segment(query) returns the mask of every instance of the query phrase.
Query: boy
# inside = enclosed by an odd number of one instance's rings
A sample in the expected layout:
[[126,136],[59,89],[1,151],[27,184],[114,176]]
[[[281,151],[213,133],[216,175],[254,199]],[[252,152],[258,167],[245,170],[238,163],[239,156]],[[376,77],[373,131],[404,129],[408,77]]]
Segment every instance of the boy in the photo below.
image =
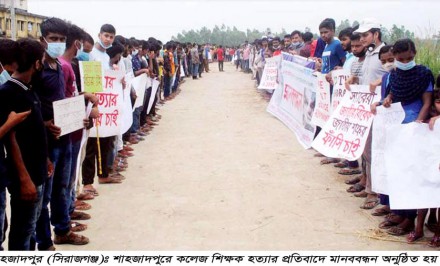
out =
[[31,239],[35,231],[36,223],[40,212],[43,195],[43,185],[48,175],[47,159],[48,157],[45,127],[41,113],[40,101],[29,85],[34,75],[41,71],[44,50],[38,42],[30,39],[22,39],[17,42],[20,50],[20,56],[17,61],[18,67],[9,80],[0,87],[0,124],[7,124],[12,112],[22,112],[27,111],[28,117],[20,124],[14,127],[14,133],[5,142],[7,153],[11,155],[7,163],[10,173],[11,183],[7,186],[11,196],[11,221],[8,250],[31,250]]
[[[53,243],[58,244],[66,244],[83,245],[89,242],[88,238],[74,233],[70,230],[71,222],[69,211],[70,205],[70,195],[69,186],[71,177],[72,155],[72,148],[70,134],[65,135],[60,137],[61,132],[60,128],[54,125],[53,102],[66,98],[64,76],[61,65],[57,58],[64,53],[66,45],[66,38],[68,31],[68,24],[59,18],[51,18],[44,21],[41,25],[41,33],[40,42],[46,50],[43,70],[41,74],[34,83],[36,86],[36,92],[41,101],[42,107],[42,115],[47,129],[47,133],[49,157],[52,162],[55,169],[54,176],[45,181],[44,196],[41,214],[37,224],[36,236],[39,250],[54,250]],[[54,240],[52,243],[50,226],[51,222],[54,227]],[[50,216],[48,206],[50,202]]]

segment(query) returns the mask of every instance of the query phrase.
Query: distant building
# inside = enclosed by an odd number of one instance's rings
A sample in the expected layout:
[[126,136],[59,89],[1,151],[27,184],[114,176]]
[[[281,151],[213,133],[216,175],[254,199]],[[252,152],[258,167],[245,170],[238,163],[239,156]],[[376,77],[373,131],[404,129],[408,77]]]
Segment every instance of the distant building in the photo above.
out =
[[11,31],[12,27],[11,22],[11,7],[12,1],[14,1],[15,12],[16,30],[16,38],[30,37],[31,38],[38,38],[41,36],[40,27],[41,24],[47,17],[27,12],[27,0],[5,0],[0,0],[0,36],[2,37],[11,38]]

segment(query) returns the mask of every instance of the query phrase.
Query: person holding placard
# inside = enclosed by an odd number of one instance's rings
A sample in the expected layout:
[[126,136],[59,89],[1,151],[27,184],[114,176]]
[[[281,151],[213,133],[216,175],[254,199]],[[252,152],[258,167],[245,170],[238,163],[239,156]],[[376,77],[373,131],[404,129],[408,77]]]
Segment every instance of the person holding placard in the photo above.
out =
[[[414,60],[416,53],[415,43],[409,39],[400,39],[394,45],[392,51],[394,55],[395,59],[394,63],[396,68],[391,71],[386,81],[383,103],[384,108],[390,107],[391,103],[400,101],[405,112],[405,118],[402,123],[421,122],[427,120],[432,101],[432,95],[434,83],[434,77],[430,69],[422,65],[417,65]],[[423,230],[424,222],[427,213],[427,209],[421,209],[417,210],[399,210],[398,212],[403,219],[399,224],[389,229],[387,233],[394,235],[403,235],[409,233],[407,240],[410,243],[417,241],[424,236]],[[417,223],[414,232],[414,220],[417,216]]]
[[[72,60],[83,48],[83,40],[85,32],[76,25],[70,24],[68,30],[66,42],[66,49],[63,55],[59,58],[64,76],[64,82],[66,98],[74,97],[79,95],[78,89],[76,87],[76,77],[72,65]],[[88,215],[81,212],[75,211],[75,200],[76,196],[75,187],[77,163],[77,160],[80,149],[83,129],[70,133],[72,146],[72,159],[70,176],[69,193],[70,197],[69,212],[72,221],[77,219],[75,218],[81,218],[88,217]],[[76,222],[71,222],[71,231],[76,232],[87,230],[87,225]],[[84,117],[84,126],[86,129],[89,125],[89,119]],[[88,210],[91,206],[83,202],[82,207]],[[87,92],[84,97],[88,100],[93,96]]]
[[[382,34],[381,31],[381,26],[375,19],[365,19],[354,33],[357,33],[361,35],[360,41],[367,50],[365,59],[362,68],[362,77],[350,77],[346,82],[346,86],[353,84],[369,85],[382,77],[387,72],[383,67],[378,55],[381,48],[385,45],[381,39]],[[365,185],[366,198],[364,203],[359,207],[363,209],[370,209],[375,208],[379,202],[378,195],[371,190],[371,131],[370,131],[362,157],[363,162],[362,167],[363,177],[360,182]]]
[[[93,137],[89,137],[86,148],[86,156],[82,164],[83,188],[83,192],[93,194],[95,197],[99,195],[97,191],[93,186],[95,175],[95,169],[100,169],[102,173],[98,173],[98,181],[103,184],[122,183],[121,179],[115,178],[109,176],[109,170],[107,162],[109,155],[114,149],[114,136],[99,138],[99,145],[100,155],[99,157],[98,144],[98,138]],[[110,58],[106,51],[108,48],[112,47],[116,31],[113,25],[105,24],[101,27],[98,37],[98,41],[90,54],[90,61],[100,61],[104,70],[108,70],[111,68],[110,63]],[[95,168],[95,160],[97,167]]]
[[[70,205],[70,194],[69,187],[71,176],[72,152],[71,135],[67,134],[60,137],[61,131],[54,123],[53,102],[66,98],[64,76],[60,62],[57,58],[64,53],[66,46],[66,37],[68,33],[68,24],[59,18],[52,18],[44,21],[41,25],[41,30],[42,36],[40,40],[46,51],[44,66],[41,76],[35,82],[37,88],[36,92],[40,99],[42,104],[42,114],[47,128],[48,148],[50,157],[55,169],[53,178],[46,179],[42,211],[37,225],[36,236],[39,250],[54,250],[53,243],[58,244],[66,244],[83,245],[88,243],[90,239],[74,233],[70,230],[71,222],[69,211]],[[54,227],[54,240],[52,243],[50,226],[51,222]],[[50,202],[50,213],[48,206]]]

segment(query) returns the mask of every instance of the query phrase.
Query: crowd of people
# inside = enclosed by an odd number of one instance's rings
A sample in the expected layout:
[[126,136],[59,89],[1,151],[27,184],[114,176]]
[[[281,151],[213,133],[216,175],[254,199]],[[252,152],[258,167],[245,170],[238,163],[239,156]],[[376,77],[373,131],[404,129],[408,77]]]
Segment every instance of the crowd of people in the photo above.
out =
[[[401,102],[405,113],[403,124],[412,122],[429,123],[429,127],[433,129],[436,121],[440,116],[440,94],[434,86],[440,84],[440,74],[435,82],[434,75],[427,66],[417,65],[415,61],[416,47],[413,41],[409,39],[401,39],[392,44],[383,43],[380,23],[373,19],[367,19],[359,25],[343,29],[335,36],[335,21],[329,18],[322,21],[318,27],[320,34],[319,38],[314,39],[313,34],[296,30],[282,39],[276,36],[264,36],[250,44],[245,43],[237,49],[233,59],[236,66],[246,73],[252,73],[258,86],[261,79],[266,59],[278,55],[282,52],[305,57],[315,62],[315,71],[325,74],[332,92],[333,86],[331,71],[339,69],[345,69],[350,72],[350,76],[346,81],[347,91],[352,84],[369,85],[373,93],[377,86],[381,86],[381,101],[371,105],[372,114],[376,112],[376,107],[382,105],[387,109],[393,103]],[[370,214],[374,216],[383,216],[384,220],[378,226],[389,234],[397,236],[406,236],[407,243],[415,243],[424,237],[424,225],[435,234],[429,243],[430,247],[440,247],[440,221],[438,217],[439,209],[399,210],[390,209],[389,196],[372,192],[371,179],[371,156],[372,133],[370,130],[364,153],[359,161],[349,161],[337,158],[327,158],[318,152],[314,157],[324,157],[320,164],[331,164],[340,169],[338,173],[342,175],[354,175],[344,183],[351,186],[346,191],[357,197],[366,198],[359,208],[369,210],[374,209]],[[318,126],[315,138],[320,130]]]
[[[394,102],[402,102],[406,116],[404,122],[430,122],[431,129],[440,115],[440,95],[436,93],[434,76],[428,68],[415,63],[416,48],[412,40],[403,39],[389,45],[382,42],[380,24],[373,20],[366,20],[357,27],[344,29],[335,38],[335,20],[324,19],[319,26],[320,37],[315,39],[312,33],[296,31],[282,37],[269,35],[236,47],[225,47],[207,44],[169,42],[164,43],[152,37],[142,40],[116,35],[116,29],[110,24],[103,25],[96,41],[80,27],[57,18],[49,18],[41,24],[41,37],[39,41],[27,38],[16,41],[0,38],[0,153],[0,239],[5,240],[5,231],[9,224],[8,250],[55,250],[55,245],[65,244],[82,245],[89,243],[89,238],[78,233],[87,230],[87,225],[80,222],[92,218],[85,211],[91,208],[90,200],[100,195],[94,184],[121,184],[125,178],[121,173],[128,167],[127,158],[133,156],[134,145],[144,140],[160,120],[159,108],[179,95],[185,77],[202,78],[202,72],[209,72],[209,63],[216,60],[221,73],[224,61],[234,63],[237,70],[252,74],[258,85],[261,79],[266,59],[284,52],[302,56],[315,61],[315,70],[326,75],[331,84],[331,71],[342,68],[350,71],[347,87],[351,84],[371,85],[372,90],[377,86],[382,86],[382,101],[372,105],[372,113],[379,104],[388,107]],[[77,161],[80,151],[83,129],[61,136],[61,130],[54,122],[53,101],[84,95],[86,107],[90,102],[93,106],[88,118],[84,119],[84,127],[89,130],[96,125],[94,121],[99,116],[98,99],[93,93],[85,92],[81,87],[80,61],[99,61],[105,70],[118,70],[135,77],[144,74],[160,82],[160,88],[155,95],[151,87],[146,88],[142,106],[133,110],[133,123],[128,131],[117,136],[99,138],[89,137],[83,156]],[[394,235],[406,235],[410,244],[424,236],[424,225],[428,211],[427,228],[435,233],[429,246],[440,247],[440,221],[437,217],[438,210],[392,210],[387,195],[379,195],[371,190],[371,131],[361,162],[323,157],[321,164],[333,163],[341,175],[357,175],[345,182],[350,186],[347,191],[365,199],[361,209],[374,209],[377,205],[383,204],[370,214],[385,217],[379,227]],[[122,79],[122,87],[130,92],[130,101],[133,106],[137,96],[135,90]],[[82,189],[75,189],[77,163],[80,164]],[[6,218],[6,187],[10,194],[11,218]],[[155,99],[150,111],[147,107],[150,99]]]
[[[170,41],[164,44],[153,37],[143,40],[116,35],[116,29],[110,24],[102,25],[97,41],[80,27],[58,18],[50,18],[41,23],[41,40],[26,38],[15,41],[8,39],[0,39],[0,174],[0,239],[5,240],[5,233],[9,227],[8,250],[55,250],[55,244],[86,245],[90,239],[80,233],[88,228],[82,221],[92,218],[86,211],[92,207],[89,201],[100,195],[94,184],[121,184],[126,177],[120,173],[128,168],[127,158],[133,156],[134,145],[144,140],[158,123],[162,116],[158,114],[159,107],[175,98],[181,91],[180,87],[185,77],[200,78],[203,72],[209,70],[208,46]],[[126,133],[109,137],[88,137],[86,146],[81,153],[83,129],[61,136],[61,129],[54,122],[53,102],[81,95],[85,98],[84,115],[89,104],[93,106],[89,116],[83,120],[84,128],[88,130],[97,125],[99,114],[99,100],[96,94],[84,91],[82,87],[80,61],[100,61],[103,69],[122,71],[126,77],[144,75],[161,82],[157,93],[153,95],[151,86],[145,88],[145,95],[141,106],[133,109],[133,123]],[[123,79],[120,81],[124,91],[129,89],[130,95],[128,100],[133,107],[137,97],[136,90]],[[6,217],[6,187],[10,195],[10,218]],[[81,177],[78,181],[76,170],[79,163]],[[147,108],[150,99],[154,99],[152,109]],[[76,182],[80,182],[83,186],[75,186]]]

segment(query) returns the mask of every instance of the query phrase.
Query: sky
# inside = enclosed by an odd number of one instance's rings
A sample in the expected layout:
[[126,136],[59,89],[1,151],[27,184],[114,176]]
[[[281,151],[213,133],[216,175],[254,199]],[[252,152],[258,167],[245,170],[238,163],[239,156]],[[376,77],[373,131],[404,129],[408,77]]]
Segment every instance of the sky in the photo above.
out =
[[341,20],[349,19],[351,23],[355,20],[360,22],[366,18],[374,18],[389,29],[393,24],[402,25],[420,37],[431,36],[440,31],[440,19],[438,14],[440,9],[440,0],[420,0],[416,1],[404,0],[377,1],[369,0],[335,0],[331,1],[307,0],[240,1],[228,0],[219,1],[211,0],[200,1],[136,0],[28,0],[28,12],[49,16],[53,16],[68,20],[84,29],[96,39],[101,25],[107,23],[114,25],[116,29],[116,33],[128,38],[146,39],[151,36],[165,42],[184,30],[199,29],[204,26],[211,29],[216,25],[236,26],[239,30],[254,29],[264,31],[269,28],[274,32],[281,32],[282,27],[288,32],[295,30],[303,31],[308,26],[312,32],[318,33],[318,25],[325,18],[332,17],[338,26]]

